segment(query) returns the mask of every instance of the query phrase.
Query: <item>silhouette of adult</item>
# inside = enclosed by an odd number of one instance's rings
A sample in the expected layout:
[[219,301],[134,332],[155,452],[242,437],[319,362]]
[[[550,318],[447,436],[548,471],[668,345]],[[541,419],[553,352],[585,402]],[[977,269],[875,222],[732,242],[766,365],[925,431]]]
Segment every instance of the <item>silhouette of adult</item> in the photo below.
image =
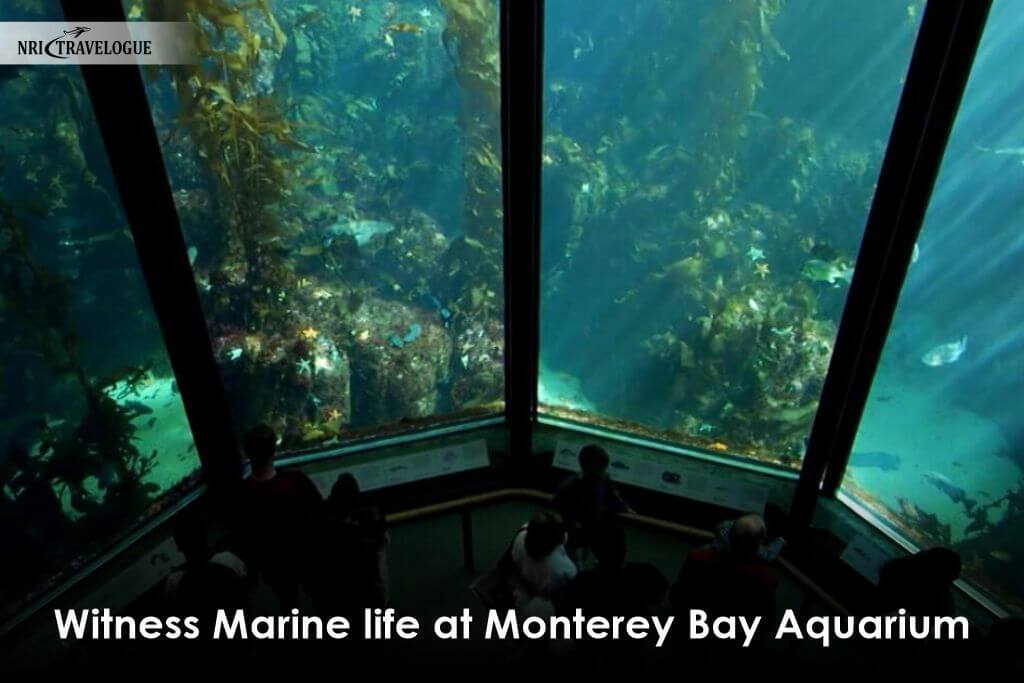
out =
[[261,423],[247,431],[243,438],[243,448],[251,464],[251,474],[241,486],[238,524],[242,557],[266,582],[276,595],[285,611],[296,606],[301,585],[308,581],[315,558],[314,543],[324,520],[324,504],[315,486],[307,476],[297,471],[279,470],[274,466],[277,438],[272,428]]

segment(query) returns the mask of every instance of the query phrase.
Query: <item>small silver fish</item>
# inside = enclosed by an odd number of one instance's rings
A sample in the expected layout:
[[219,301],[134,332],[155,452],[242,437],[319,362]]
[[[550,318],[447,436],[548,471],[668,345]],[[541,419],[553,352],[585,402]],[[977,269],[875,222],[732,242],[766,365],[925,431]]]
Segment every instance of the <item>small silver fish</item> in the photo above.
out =
[[926,365],[930,367],[936,367],[957,362],[966,350],[967,346],[967,336],[965,335],[959,340],[939,345],[931,349],[922,356],[921,361]]
[[985,147],[980,145],[976,145],[976,148],[980,151],[998,155],[1017,157],[1020,163],[1024,166],[1024,147],[1015,147],[993,148]]
[[1018,147],[991,148],[979,145],[976,148],[981,151],[991,153],[997,155],[1004,155],[1024,157],[1024,146]]
[[347,221],[339,221],[329,226],[326,230],[325,246],[330,246],[334,239],[342,235],[349,235],[354,238],[358,246],[363,246],[370,242],[372,238],[378,235],[390,233],[396,228],[390,222],[371,220],[349,220]]

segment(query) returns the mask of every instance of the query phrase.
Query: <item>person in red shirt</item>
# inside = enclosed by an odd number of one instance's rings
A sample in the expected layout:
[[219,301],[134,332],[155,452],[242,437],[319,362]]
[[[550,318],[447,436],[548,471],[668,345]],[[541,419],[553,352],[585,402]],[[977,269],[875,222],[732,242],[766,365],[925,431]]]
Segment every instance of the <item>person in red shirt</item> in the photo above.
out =
[[325,515],[323,500],[312,481],[302,472],[291,470],[279,470],[274,466],[277,438],[272,428],[263,423],[249,429],[243,437],[243,447],[251,465],[251,474],[241,485],[239,510],[239,533],[243,557],[276,594],[284,611],[296,606],[300,589],[310,576],[315,555],[313,545]]
[[[779,578],[774,569],[760,557],[759,553],[766,536],[765,522],[759,515],[749,514],[738,518],[732,526],[727,547],[707,547],[694,549],[689,552],[671,592],[672,604],[678,614],[686,616],[691,608],[707,611],[709,617],[720,616],[762,617],[763,621],[770,623],[775,620],[775,596]],[[771,630],[763,625],[759,633]]]

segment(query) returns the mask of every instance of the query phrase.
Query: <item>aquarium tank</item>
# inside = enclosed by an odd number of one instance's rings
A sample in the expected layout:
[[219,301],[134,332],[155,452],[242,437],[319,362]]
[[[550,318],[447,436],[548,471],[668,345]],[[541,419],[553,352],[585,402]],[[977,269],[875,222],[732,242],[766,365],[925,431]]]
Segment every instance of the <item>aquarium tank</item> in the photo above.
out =
[[[0,565],[0,622],[42,596],[196,487],[199,463],[183,407],[148,295],[79,68],[23,68],[4,66],[0,70],[0,294],[0,544],[4,560]],[[3,20],[30,20],[61,17],[60,4],[49,1],[5,5]]]
[[[792,479],[802,464],[922,15],[923,0],[832,2],[805,0],[546,0],[543,44],[538,421],[719,460]],[[147,99],[231,419],[222,437],[266,422],[281,436],[281,453],[301,461],[380,444],[379,437],[502,421],[505,391],[504,213],[503,178],[499,0],[121,0],[128,20],[188,21],[199,38],[196,64],[142,68]],[[200,492],[200,462],[131,236],[111,170],[80,69],[0,66],[0,535],[3,552],[0,623],[61,588]],[[972,591],[1013,612],[1024,611],[1024,483],[1018,396],[1024,359],[1020,273],[1024,132],[1014,97],[1022,77],[1008,70],[1024,15],[1007,0],[996,2],[946,154],[839,494],[844,503],[908,547],[951,546],[961,554]],[[5,20],[52,20],[63,16],[57,0],[19,0],[0,9]],[[532,224],[509,238],[533,239]]]
[[951,546],[963,556],[965,578],[1019,615],[1024,609],[1024,434],[1019,398],[1024,392],[1024,338],[1021,334],[1024,306],[1020,266],[1024,260],[1024,209],[1020,201],[1024,188],[1024,125],[1017,112],[1024,75],[1006,65],[1015,63],[1024,21],[1019,4],[996,1],[990,15],[919,238],[842,485],[842,495],[872,519],[918,547]]
[[881,0],[853,3],[782,0],[596,0],[582,13],[577,2],[552,0],[546,3],[544,110],[540,407],[544,415],[670,441],[705,453],[733,455],[786,467],[798,468],[815,413],[924,3]]
[[[236,434],[258,422],[268,422],[281,435],[284,454],[503,411],[504,387],[503,229],[498,0],[429,0],[390,2],[183,0],[175,2],[124,1],[128,20],[190,21],[199,35],[200,60],[193,66],[145,67],[143,76],[216,361],[228,397]],[[0,616],[7,616],[104,553],[118,540],[195,487],[199,463],[79,68],[1,68],[0,75],[2,154],[0,160],[0,342],[3,346],[0,420],[2,535],[4,562]],[[5,20],[55,20],[64,16],[58,1],[26,0],[3,5]]]
[[504,391],[499,19],[497,0],[462,0],[374,2],[185,0],[170,3],[125,0],[128,18],[192,22],[199,32],[201,57],[197,65],[153,69],[146,87],[215,353],[238,432],[264,421],[281,433],[284,452],[321,448],[341,441],[502,411]]

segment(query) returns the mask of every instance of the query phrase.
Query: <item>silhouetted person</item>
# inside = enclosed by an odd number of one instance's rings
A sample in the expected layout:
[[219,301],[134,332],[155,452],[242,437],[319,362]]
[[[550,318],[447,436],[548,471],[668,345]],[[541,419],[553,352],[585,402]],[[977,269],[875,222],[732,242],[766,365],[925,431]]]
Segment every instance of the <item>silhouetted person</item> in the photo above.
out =
[[560,612],[571,615],[577,607],[589,615],[618,616],[646,614],[661,601],[668,588],[668,581],[657,568],[648,563],[626,563],[627,545],[624,529],[618,524],[611,524],[595,534],[592,549],[597,560],[597,567],[582,571],[569,582],[559,601]]
[[521,528],[513,540],[510,552],[511,560],[517,570],[520,581],[515,592],[516,608],[527,614],[550,614],[554,612],[551,601],[555,599],[577,573],[576,567],[565,551],[566,532],[563,520],[557,513],[547,511],[536,514],[527,525]]
[[727,548],[710,547],[694,549],[689,552],[671,592],[672,603],[677,613],[685,617],[688,609],[703,609],[710,615],[760,617],[769,624],[762,624],[761,632],[768,630],[775,614],[775,597],[778,581],[775,571],[761,559],[760,554],[766,531],[764,521],[759,515],[749,514],[738,518],[731,527]]
[[277,441],[275,433],[269,426],[262,424],[249,429],[243,437],[243,446],[252,466],[251,474],[243,483],[240,494],[240,537],[243,558],[260,574],[277,596],[285,610],[296,606],[300,585],[308,578],[314,561],[313,542],[323,523],[324,511],[323,502],[315,486],[305,474],[297,471],[276,470],[273,463]]
[[213,553],[209,545],[209,532],[207,523],[198,511],[187,510],[179,516],[172,534],[176,545],[185,558],[185,563],[175,568],[165,581],[164,596],[171,613],[186,616],[198,616],[201,621],[201,628],[205,630],[211,629],[217,609],[232,610],[245,608],[247,601],[244,580],[246,576],[246,568],[244,562],[231,552]]
[[[715,537],[707,547],[724,551],[730,551],[732,544],[732,532],[737,520],[727,520],[720,523],[716,528]],[[766,537],[762,542],[757,551],[757,558],[769,564],[777,559],[786,542],[784,538],[778,537],[769,542]]]
[[383,607],[388,603],[386,549],[389,541],[386,520],[376,507],[362,505],[357,481],[352,474],[344,473],[338,477],[327,500],[327,511],[321,536],[317,543],[319,551],[312,593],[318,609],[322,614],[353,616],[362,609],[369,607]]
[[553,506],[563,516],[569,532],[568,545],[570,554],[574,556],[591,545],[596,532],[611,523],[618,513],[626,511],[628,507],[608,473],[610,458],[605,450],[592,444],[582,447],[578,456],[580,471],[570,476],[559,485],[554,494]]
[[[662,600],[668,588],[668,581],[658,569],[649,563],[626,563],[627,547],[625,532],[621,525],[614,523],[594,532],[591,548],[597,560],[597,567],[582,571],[568,583],[557,603],[559,614],[572,617],[578,608],[587,616],[603,616],[608,618],[650,615]],[[643,644],[629,639],[617,641],[584,641],[578,644],[575,671],[580,678],[591,680],[626,680],[639,676],[645,660],[641,652]]]
[[[908,614],[922,617],[955,616],[953,584],[960,574],[961,560],[956,552],[947,548],[934,548],[886,562],[879,570],[877,614],[896,614],[902,607]],[[883,640],[870,644],[875,659],[885,660],[887,673],[890,669],[898,675],[912,674],[922,681],[934,676],[936,680],[953,680],[947,676],[969,655],[970,642],[927,639],[896,642]]]
[[[164,581],[157,608],[166,616],[199,617],[199,635],[196,640],[184,639],[140,643],[134,655],[138,660],[132,667],[148,666],[156,659],[161,660],[161,671],[170,675],[194,672],[195,661],[202,661],[205,666],[233,664],[243,661],[248,645],[243,641],[214,640],[213,633],[217,610],[223,610],[229,615],[239,609],[246,610],[249,605],[246,581],[246,565],[232,552],[214,553],[209,542],[209,527],[199,502],[180,513],[174,522],[173,539],[186,561],[174,568]],[[111,643],[111,647],[117,650],[128,646]],[[153,614],[153,606],[142,612],[147,615]]]
[[954,614],[953,585],[961,572],[961,559],[955,551],[942,547],[921,551],[912,555],[891,560],[883,565],[879,572],[879,594],[881,603],[880,607],[882,612],[894,612],[904,607],[909,614],[923,616],[950,616]]

